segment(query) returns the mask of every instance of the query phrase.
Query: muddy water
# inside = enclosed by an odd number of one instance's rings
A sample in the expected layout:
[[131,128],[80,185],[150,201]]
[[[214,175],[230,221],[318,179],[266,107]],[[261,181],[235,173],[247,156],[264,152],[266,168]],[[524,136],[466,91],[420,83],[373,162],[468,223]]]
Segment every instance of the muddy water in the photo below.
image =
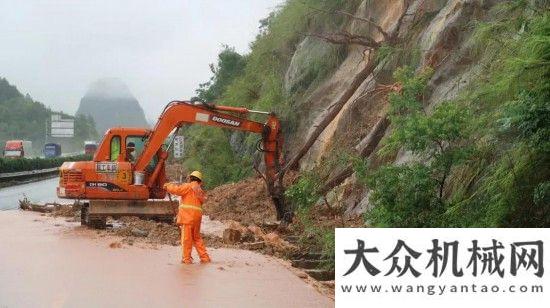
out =
[[101,237],[93,231],[80,228],[74,223],[68,223],[61,219],[48,218],[35,213],[15,211],[0,211],[0,307],[101,307],[105,306],[130,307],[332,307],[334,303],[298,278],[277,260],[247,251],[227,249],[210,249],[214,262],[207,265],[196,264],[185,266],[179,264],[180,252],[178,247],[164,246],[153,248],[129,246],[118,248],[108,248],[115,238]]
[[0,210],[13,209],[18,208],[19,205],[18,200],[23,199],[25,196],[34,202],[41,203],[57,201],[70,203],[70,200],[57,199],[56,194],[56,187],[59,179],[55,177],[50,179],[14,186],[4,188],[0,188]]

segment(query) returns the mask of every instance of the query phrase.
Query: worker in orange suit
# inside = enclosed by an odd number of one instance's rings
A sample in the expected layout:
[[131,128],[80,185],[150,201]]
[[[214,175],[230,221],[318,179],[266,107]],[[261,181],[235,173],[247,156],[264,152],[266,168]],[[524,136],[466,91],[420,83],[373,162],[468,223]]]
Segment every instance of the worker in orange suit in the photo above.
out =
[[181,241],[183,253],[182,263],[187,264],[193,263],[191,252],[194,245],[199,255],[201,263],[209,263],[211,260],[206,250],[200,233],[200,229],[202,217],[202,205],[206,199],[204,191],[202,189],[202,174],[198,171],[193,171],[188,178],[188,183],[179,184],[171,183],[164,184],[164,189],[169,193],[175,195],[180,196],[180,203],[176,220],[176,224],[181,228]]

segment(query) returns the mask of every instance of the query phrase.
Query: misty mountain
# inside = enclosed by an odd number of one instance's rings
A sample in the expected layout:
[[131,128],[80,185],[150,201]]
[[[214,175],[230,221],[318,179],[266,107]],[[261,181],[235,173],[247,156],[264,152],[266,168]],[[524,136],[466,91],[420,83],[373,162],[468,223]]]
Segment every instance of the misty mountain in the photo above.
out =
[[149,127],[143,110],[138,101],[133,95],[125,83],[118,79],[112,78],[108,78],[98,80],[91,84],[88,90],[80,102],[76,115],[82,114],[91,116],[94,120],[96,124],[96,128],[99,134],[103,134],[109,128],[118,126],[137,127]]

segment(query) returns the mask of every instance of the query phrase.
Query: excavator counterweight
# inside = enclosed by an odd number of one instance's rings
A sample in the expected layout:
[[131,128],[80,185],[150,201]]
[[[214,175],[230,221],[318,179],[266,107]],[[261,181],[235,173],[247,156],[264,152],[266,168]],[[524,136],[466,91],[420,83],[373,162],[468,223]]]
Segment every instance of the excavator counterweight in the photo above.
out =
[[[277,212],[277,218],[284,224],[291,223],[292,215],[285,203],[281,167],[283,163],[282,151],[283,141],[280,122],[274,113],[249,110],[241,107],[220,106],[199,102],[173,101],[166,106],[153,129],[118,127],[109,129],[105,134],[92,160],[83,162],[65,162],[60,168],[60,175],[57,197],[84,200],[90,200],[83,204],[82,223],[98,227],[103,227],[107,216],[117,217],[126,215],[170,219],[174,216],[177,204],[171,201],[165,201],[166,193],[162,187],[166,180],[165,165],[169,150],[163,147],[165,140],[176,130],[186,124],[197,124],[255,133],[261,135],[261,150],[264,154],[265,171],[262,175]],[[245,118],[248,113],[259,113],[268,115],[265,124]],[[126,147],[131,143],[131,149]]]

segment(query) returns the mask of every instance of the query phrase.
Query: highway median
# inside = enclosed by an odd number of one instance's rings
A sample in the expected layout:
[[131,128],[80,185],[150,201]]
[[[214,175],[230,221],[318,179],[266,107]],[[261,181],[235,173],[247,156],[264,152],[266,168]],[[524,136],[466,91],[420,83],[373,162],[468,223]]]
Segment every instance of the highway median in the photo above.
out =
[[14,159],[0,158],[0,186],[11,186],[8,184],[17,184],[21,182],[35,179],[39,179],[50,176],[56,173],[59,167],[66,161],[82,161],[91,159],[90,155],[86,155],[77,155],[64,157],[48,158]]

